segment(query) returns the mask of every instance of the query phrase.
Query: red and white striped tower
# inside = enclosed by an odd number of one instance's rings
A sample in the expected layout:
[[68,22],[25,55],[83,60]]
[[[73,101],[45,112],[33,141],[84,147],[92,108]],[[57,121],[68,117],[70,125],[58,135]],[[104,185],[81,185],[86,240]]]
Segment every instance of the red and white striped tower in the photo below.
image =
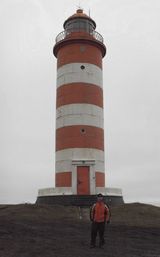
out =
[[64,31],[57,36],[53,52],[57,60],[57,91],[56,114],[56,188],[59,193],[70,193],[76,195],[89,195],[104,191],[105,185],[104,147],[103,105],[102,65],[102,59],[105,55],[106,49],[101,35],[95,31],[96,25],[95,21],[85,14],[82,9],[78,9],[76,13],[67,19],[64,23]]
[[55,171],[56,175],[56,187],[39,189],[36,203],[89,206],[95,201],[95,195],[98,193],[103,193],[106,202],[111,203],[115,205],[124,203],[122,195],[122,190],[118,188],[105,188],[104,144],[103,109],[102,63],[102,59],[106,53],[106,48],[103,42],[103,38],[99,33],[95,31],[96,25],[95,21],[85,14],[82,9],[78,9],[76,13],[67,19],[64,23],[64,31],[57,36],[53,52],[57,60],[57,90],[56,113],[56,167]]

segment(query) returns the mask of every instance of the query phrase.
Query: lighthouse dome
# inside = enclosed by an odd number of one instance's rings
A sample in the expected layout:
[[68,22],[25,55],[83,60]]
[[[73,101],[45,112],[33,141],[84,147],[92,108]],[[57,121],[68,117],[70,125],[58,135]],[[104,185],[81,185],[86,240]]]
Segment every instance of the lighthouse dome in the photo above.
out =
[[71,16],[64,22],[63,26],[65,30],[65,31],[70,32],[83,31],[91,33],[91,32],[95,30],[96,26],[96,25],[95,21],[90,18],[89,16],[84,13],[82,9],[78,9],[75,14],[74,14]]

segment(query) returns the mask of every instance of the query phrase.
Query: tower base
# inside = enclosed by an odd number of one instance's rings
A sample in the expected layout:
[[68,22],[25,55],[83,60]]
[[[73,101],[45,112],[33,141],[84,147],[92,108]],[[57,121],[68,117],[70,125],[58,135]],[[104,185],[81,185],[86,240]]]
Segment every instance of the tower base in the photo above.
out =
[[[57,190],[54,188],[49,188],[47,189],[40,189],[39,192],[36,202],[36,204],[43,204],[54,205],[73,206],[82,206],[86,207],[90,206],[95,202],[97,198],[97,194],[91,195],[83,195],[63,194],[58,193],[54,192]],[[110,206],[115,206],[124,204],[124,202],[121,189],[113,188],[105,188],[105,193],[103,189],[103,192],[99,191],[99,192],[103,193],[104,198],[104,202]],[[107,192],[108,190],[108,194]]]

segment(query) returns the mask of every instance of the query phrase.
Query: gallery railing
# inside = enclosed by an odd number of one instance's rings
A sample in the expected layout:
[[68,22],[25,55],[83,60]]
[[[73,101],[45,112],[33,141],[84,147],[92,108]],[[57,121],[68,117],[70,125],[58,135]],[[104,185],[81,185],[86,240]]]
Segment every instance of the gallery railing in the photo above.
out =
[[[56,43],[57,43],[62,40],[63,40],[72,33],[75,32],[84,32],[84,30],[76,30],[78,29],[70,31],[66,30],[61,32],[57,35],[56,39]],[[103,43],[103,37],[96,31],[87,32],[89,31],[85,32],[88,34],[98,41],[101,41],[99,42]]]

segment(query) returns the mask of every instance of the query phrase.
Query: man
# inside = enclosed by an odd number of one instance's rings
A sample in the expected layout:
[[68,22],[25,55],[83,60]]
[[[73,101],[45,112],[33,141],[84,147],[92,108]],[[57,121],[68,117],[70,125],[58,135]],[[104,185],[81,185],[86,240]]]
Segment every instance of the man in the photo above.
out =
[[92,222],[91,231],[91,243],[90,247],[92,248],[96,247],[96,241],[97,233],[99,233],[99,245],[100,249],[104,244],[105,243],[104,239],[105,225],[106,221],[108,224],[110,221],[110,213],[109,209],[105,203],[103,201],[103,196],[102,194],[98,194],[97,197],[97,202],[94,204],[93,205],[90,210],[90,218]]

